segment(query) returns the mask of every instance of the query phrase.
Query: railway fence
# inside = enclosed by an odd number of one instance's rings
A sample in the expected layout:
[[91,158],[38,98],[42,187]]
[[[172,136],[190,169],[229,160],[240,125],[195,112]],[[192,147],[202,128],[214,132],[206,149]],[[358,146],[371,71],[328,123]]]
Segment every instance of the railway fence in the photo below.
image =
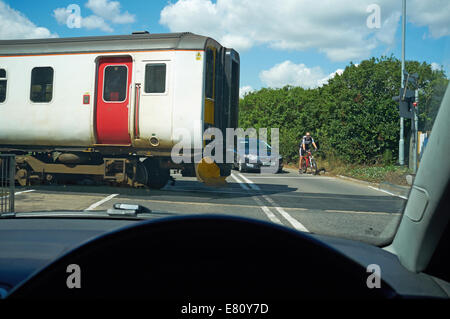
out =
[[15,154],[0,154],[0,214],[14,212],[14,205],[15,183]]

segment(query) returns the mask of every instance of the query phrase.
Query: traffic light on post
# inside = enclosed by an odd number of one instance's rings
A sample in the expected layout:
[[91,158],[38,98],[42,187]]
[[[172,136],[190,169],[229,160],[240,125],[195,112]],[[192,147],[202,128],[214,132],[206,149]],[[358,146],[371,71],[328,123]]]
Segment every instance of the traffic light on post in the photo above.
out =
[[393,99],[394,101],[399,102],[399,110],[400,116],[404,118],[413,119],[414,117],[415,98],[415,94],[414,90],[410,90],[405,88],[400,88],[399,96],[394,96]]

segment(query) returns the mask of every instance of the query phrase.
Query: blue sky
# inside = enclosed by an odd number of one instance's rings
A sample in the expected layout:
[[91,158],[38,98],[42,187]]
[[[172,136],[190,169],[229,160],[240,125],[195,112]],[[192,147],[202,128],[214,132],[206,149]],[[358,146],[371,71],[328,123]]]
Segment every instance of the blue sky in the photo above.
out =
[[[322,84],[336,72],[340,72],[351,61],[358,63],[363,59],[373,56],[390,55],[401,57],[401,0],[387,0],[374,1],[328,0],[319,1],[285,0],[274,1],[262,0],[191,0],[167,1],[145,0],[118,1],[104,0],[22,1],[0,0],[0,39],[55,36],[64,37],[96,35],[127,34],[137,30],[147,30],[152,33],[187,31],[210,36],[227,46],[236,48],[241,56],[241,86],[243,92],[268,86],[279,87],[287,84],[314,87]],[[442,65],[448,76],[450,69],[450,0],[408,0],[407,11],[406,58],[432,63],[437,69]],[[66,23],[69,4],[79,5],[82,21],[79,28],[69,28]],[[372,23],[380,23],[371,27],[366,23],[370,15]]]

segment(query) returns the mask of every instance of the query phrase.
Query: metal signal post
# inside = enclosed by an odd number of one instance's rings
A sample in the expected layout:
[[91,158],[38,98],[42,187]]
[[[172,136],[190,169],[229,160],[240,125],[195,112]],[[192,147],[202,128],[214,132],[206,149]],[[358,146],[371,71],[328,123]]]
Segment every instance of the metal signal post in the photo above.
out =
[[[403,89],[404,81],[405,59],[405,40],[406,18],[406,0],[403,0],[402,3],[402,49],[401,72],[401,86]],[[400,127],[399,150],[399,163],[400,165],[404,165],[404,121],[403,117],[400,117]]]

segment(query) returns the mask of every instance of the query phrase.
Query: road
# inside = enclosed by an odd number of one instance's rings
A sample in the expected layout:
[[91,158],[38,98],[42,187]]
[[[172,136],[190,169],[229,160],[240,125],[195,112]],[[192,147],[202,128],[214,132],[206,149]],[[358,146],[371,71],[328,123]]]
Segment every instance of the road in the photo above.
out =
[[377,244],[389,239],[393,234],[400,219],[405,200],[360,183],[327,176],[299,175],[295,170],[286,169],[281,174],[240,173],[235,171],[227,178],[228,184],[221,188],[208,187],[200,183],[194,178],[174,174],[175,184],[166,186],[162,190],[134,189],[123,187],[71,185],[57,185],[35,186],[16,190],[16,212],[59,210],[105,210],[112,207],[114,203],[129,203],[140,204],[151,209],[156,217],[161,217],[188,214],[222,214],[249,217],[272,222],[303,231],[360,240]]

